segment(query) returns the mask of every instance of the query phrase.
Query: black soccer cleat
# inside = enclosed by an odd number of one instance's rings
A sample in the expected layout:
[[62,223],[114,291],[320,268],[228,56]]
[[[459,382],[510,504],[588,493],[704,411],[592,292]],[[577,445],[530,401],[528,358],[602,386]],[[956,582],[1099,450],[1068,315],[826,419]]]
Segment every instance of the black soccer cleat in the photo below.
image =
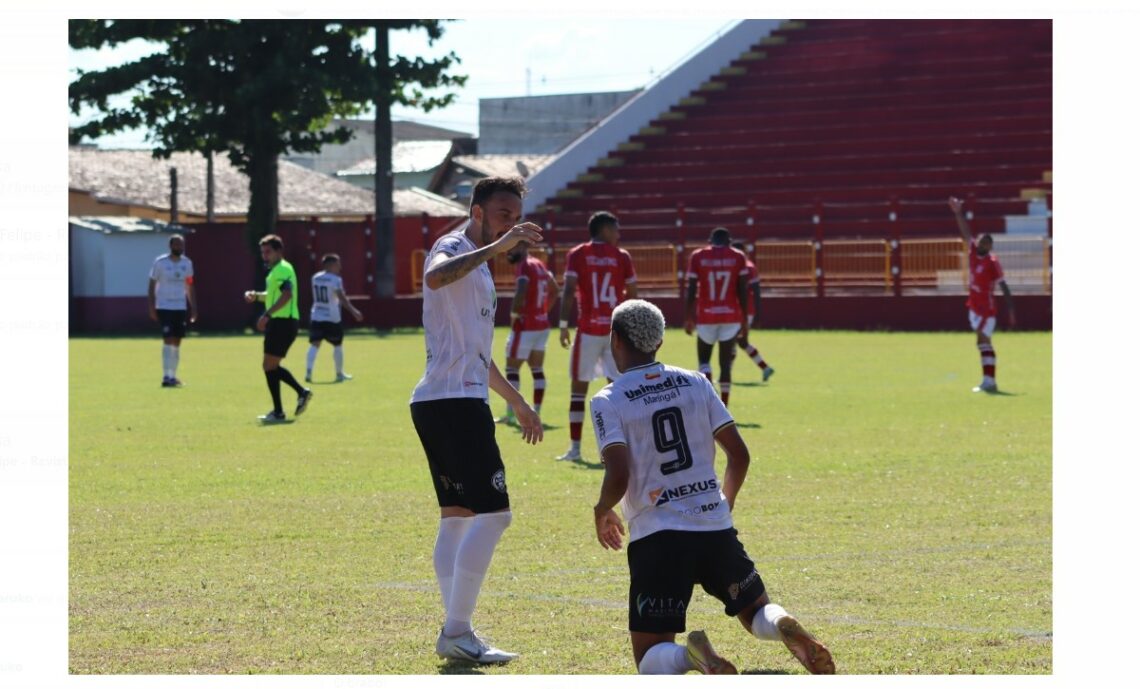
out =
[[311,389],[305,389],[298,397],[297,406],[295,412],[295,416],[301,415],[306,409],[313,396]]

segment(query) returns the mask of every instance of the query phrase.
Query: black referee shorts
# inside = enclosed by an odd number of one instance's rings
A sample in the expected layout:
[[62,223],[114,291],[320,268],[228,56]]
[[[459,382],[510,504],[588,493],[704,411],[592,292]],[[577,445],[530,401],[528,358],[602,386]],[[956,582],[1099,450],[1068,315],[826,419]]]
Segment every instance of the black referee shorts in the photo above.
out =
[[162,338],[184,338],[187,330],[187,312],[185,309],[179,310],[157,309],[156,312],[162,331]]
[[312,321],[309,326],[308,337],[310,343],[317,343],[323,340],[327,341],[334,346],[338,346],[342,344],[343,340],[343,328],[341,322],[316,321]]
[[263,350],[264,354],[284,358],[298,333],[299,323],[297,319],[289,318],[270,318],[265,332]]
[[489,513],[509,508],[509,498],[506,485],[505,470],[495,438],[495,424],[488,404],[480,398],[451,398],[411,403],[411,412],[413,423],[423,445],[440,507],[463,507],[477,513]]
[[652,633],[685,632],[685,614],[690,602],[694,584],[699,583],[705,591],[725,604],[725,614],[733,617],[764,595],[765,586],[738,538],[734,527],[719,531],[696,531],[662,530],[630,543],[627,550],[631,579],[629,593],[629,631]]

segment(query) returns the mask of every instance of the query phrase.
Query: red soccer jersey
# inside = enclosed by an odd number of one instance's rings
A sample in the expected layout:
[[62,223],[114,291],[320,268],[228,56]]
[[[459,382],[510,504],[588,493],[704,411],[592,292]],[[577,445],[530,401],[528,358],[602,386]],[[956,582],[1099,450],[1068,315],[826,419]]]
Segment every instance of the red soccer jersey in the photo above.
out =
[[738,276],[748,276],[748,260],[744,253],[732,247],[709,245],[694,252],[690,255],[687,279],[697,278],[697,325],[738,323],[742,320],[741,308],[736,289]]
[[996,315],[997,311],[993,291],[995,283],[1004,279],[1003,272],[999,261],[992,251],[983,256],[977,255],[977,240],[972,240],[969,252],[969,287],[970,291],[967,303],[969,309],[984,318]]
[[755,317],[756,309],[756,305],[753,296],[752,285],[759,285],[759,279],[758,270],[754,263],[750,260],[746,260],[746,266],[748,270],[748,295],[747,299],[748,307],[748,317],[750,322]]
[[631,256],[627,251],[599,241],[592,241],[575,246],[567,255],[565,277],[577,277],[578,331],[584,334],[605,336],[609,334],[613,309],[625,298],[626,285],[637,281]]
[[519,318],[517,322],[516,329],[523,331],[545,330],[549,328],[549,311],[553,289],[545,264],[539,259],[529,255],[517,265],[516,278],[527,277],[527,286],[525,294],[525,301]]

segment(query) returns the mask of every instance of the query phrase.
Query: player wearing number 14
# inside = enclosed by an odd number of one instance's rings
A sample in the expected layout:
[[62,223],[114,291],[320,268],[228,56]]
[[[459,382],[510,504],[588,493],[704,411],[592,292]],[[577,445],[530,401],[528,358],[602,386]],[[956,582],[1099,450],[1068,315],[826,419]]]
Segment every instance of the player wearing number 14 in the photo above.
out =
[[578,304],[577,334],[574,338],[570,361],[571,392],[569,414],[571,445],[568,451],[556,459],[566,461],[581,461],[580,444],[585,411],[585,398],[591,380],[604,375],[610,381],[619,375],[609,347],[610,320],[614,309],[626,298],[637,298],[636,276],[630,254],[617,246],[620,235],[617,218],[609,212],[601,211],[591,215],[588,225],[591,241],[575,246],[567,255],[560,318],[560,343],[565,349],[570,343],[568,320],[576,297]]

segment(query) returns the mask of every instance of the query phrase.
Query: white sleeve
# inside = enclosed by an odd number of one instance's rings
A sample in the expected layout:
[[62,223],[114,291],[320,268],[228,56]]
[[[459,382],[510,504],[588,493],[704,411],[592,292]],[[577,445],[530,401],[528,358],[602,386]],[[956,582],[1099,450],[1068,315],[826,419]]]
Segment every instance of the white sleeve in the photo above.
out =
[[439,252],[449,257],[453,257],[461,252],[462,241],[459,235],[446,235],[438,240],[432,251],[433,256]]
[[591,410],[596,438],[599,452],[603,451],[606,447],[616,444],[627,444],[622,428],[620,418],[607,398],[596,394],[591,400]]
[[158,281],[159,279],[158,267],[161,259],[156,259],[153,264],[148,277],[152,280]]
[[728,411],[721,398],[711,382],[702,375],[698,376],[703,380],[707,398],[706,403],[709,416],[709,423],[714,435],[722,428],[727,425],[734,423],[734,419]]

